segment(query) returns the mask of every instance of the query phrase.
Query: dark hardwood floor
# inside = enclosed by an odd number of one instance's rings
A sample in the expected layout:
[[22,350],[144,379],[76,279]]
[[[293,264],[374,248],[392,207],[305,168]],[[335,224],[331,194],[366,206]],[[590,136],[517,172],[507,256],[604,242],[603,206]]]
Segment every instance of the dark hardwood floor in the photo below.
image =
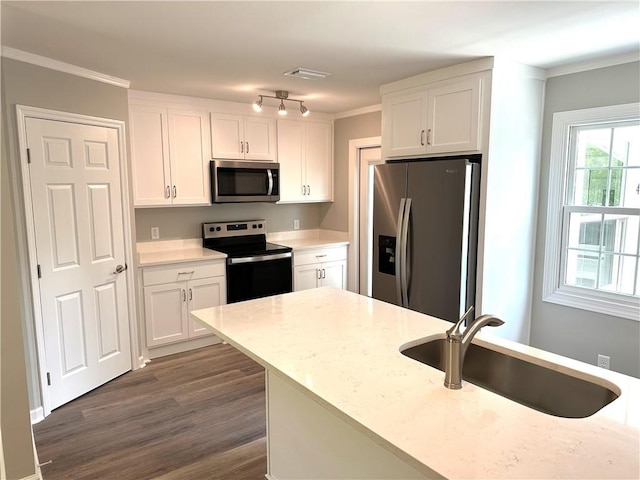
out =
[[35,441],[40,463],[53,462],[42,467],[43,480],[161,479],[166,480],[212,479],[245,480],[263,479],[266,472],[265,410],[264,371],[262,367],[229,345],[221,344],[153,360],[145,368],[128,373],[55,410],[43,421],[34,426]]

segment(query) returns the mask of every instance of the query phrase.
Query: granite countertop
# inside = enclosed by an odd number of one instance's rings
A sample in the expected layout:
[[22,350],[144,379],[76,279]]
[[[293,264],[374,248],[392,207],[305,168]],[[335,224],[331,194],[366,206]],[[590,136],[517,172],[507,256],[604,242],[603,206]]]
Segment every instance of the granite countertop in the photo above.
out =
[[360,295],[329,287],[325,287],[195,311],[191,317],[206,324],[219,336],[318,401],[335,414],[412,464],[424,465],[447,478],[637,478],[640,472],[640,380],[493,336],[484,329],[473,342],[501,351],[511,351],[514,356],[534,358],[535,362],[604,384],[613,383],[623,392],[619,398],[590,417],[579,419],[559,418],[536,411],[466,382],[460,391],[443,388],[444,373],[403,356],[399,351],[402,346],[442,337],[450,323]]

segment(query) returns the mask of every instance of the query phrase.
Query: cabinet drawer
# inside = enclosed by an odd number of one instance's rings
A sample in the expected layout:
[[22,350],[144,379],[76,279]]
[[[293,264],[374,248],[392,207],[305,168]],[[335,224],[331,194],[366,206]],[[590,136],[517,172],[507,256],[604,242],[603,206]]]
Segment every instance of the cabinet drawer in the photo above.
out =
[[202,263],[188,263],[148,267],[143,268],[142,276],[143,276],[143,286],[185,281],[220,276],[225,276],[225,261],[218,261],[204,264]]
[[337,247],[335,248],[325,248],[298,253],[294,251],[293,258],[293,262],[294,266],[313,264],[335,261],[346,260],[347,256],[347,247]]

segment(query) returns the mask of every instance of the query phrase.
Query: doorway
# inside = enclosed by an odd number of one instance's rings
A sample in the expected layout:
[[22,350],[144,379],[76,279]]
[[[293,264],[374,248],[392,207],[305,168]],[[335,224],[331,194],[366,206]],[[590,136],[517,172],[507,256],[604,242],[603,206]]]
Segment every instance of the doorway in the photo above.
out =
[[351,207],[349,211],[349,231],[350,243],[349,266],[349,290],[358,293],[369,296],[371,295],[371,275],[370,271],[372,248],[373,175],[374,165],[384,163],[381,157],[381,137],[370,137],[368,138],[356,139],[349,141],[349,203]]
[[131,320],[134,316],[133,270],[126,267],[133,264],[130,237],[123,122],[18,106],[18,125],[20,150],[24,155],[22,173],[33,310],[43,414],[47,415],[55,408],[132,369],[133,359],[132,344],[137,343],[137,334]]

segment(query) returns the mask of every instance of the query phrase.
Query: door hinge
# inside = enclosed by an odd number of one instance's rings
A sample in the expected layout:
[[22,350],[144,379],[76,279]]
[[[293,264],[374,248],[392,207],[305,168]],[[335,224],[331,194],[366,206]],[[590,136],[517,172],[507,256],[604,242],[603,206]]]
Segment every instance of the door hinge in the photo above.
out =
[[39,263],[37,266],[37,275],[39,279],[42,278],[41,269],[41,267]]
[[27,161],[29,165],[31,163],[31,159],[30,150],[28,147],[26,150],[27,156]]
[[50,372],[48,372],[46,373],[47,379],[47,385],[49,386],[51,385],[51,381]]

